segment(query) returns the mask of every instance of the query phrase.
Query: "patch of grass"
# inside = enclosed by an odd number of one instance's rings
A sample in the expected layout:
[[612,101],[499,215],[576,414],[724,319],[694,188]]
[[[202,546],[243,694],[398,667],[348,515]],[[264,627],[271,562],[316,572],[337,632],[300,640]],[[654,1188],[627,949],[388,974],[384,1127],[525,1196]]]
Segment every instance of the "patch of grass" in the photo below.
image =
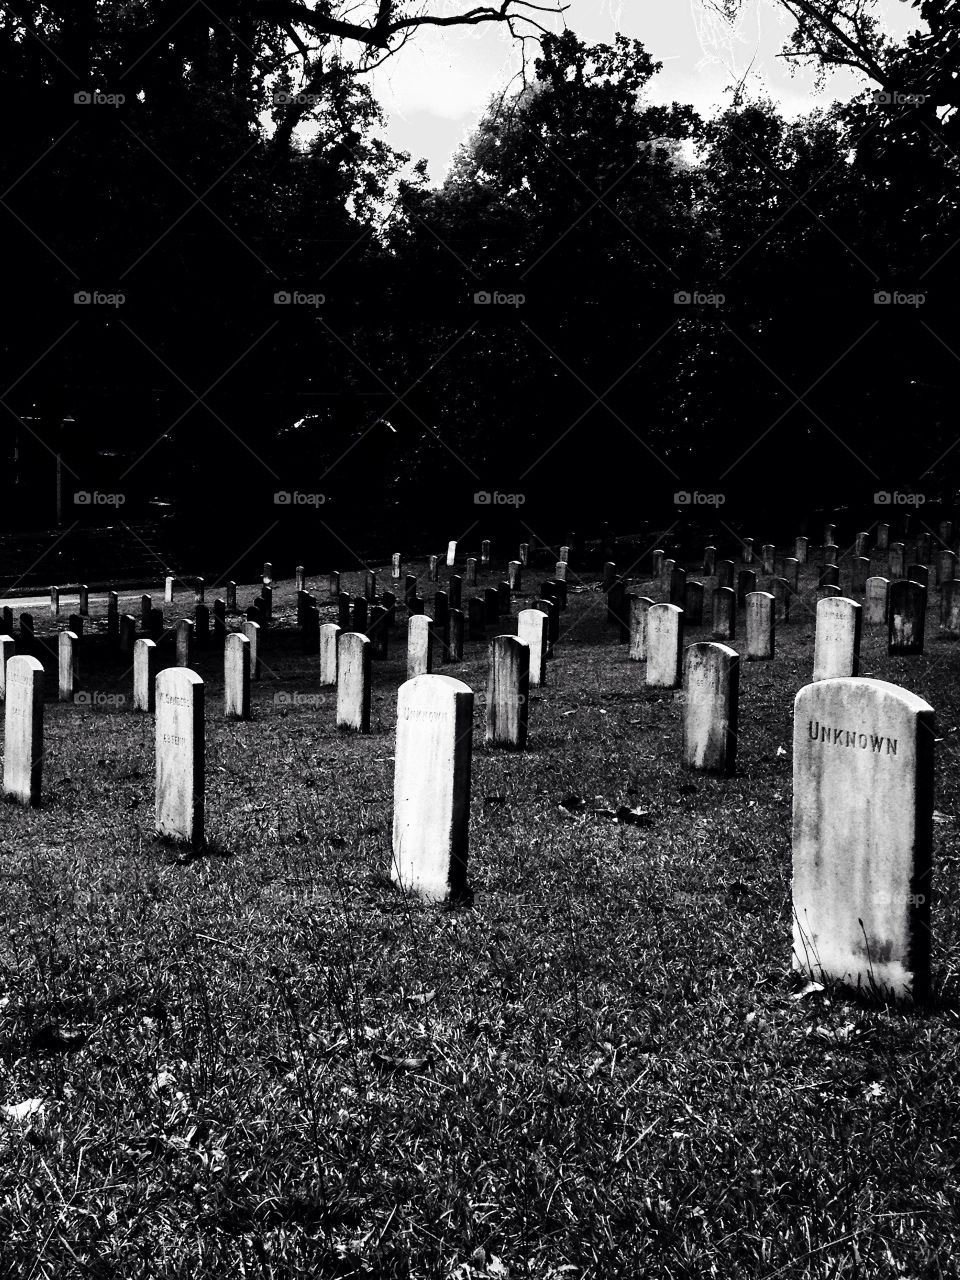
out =
[[[863,672],[902,684],[930,700],[938,715],[934,1008],[922,1012],[864,1005],[830,992],[799,999],[790,970],[791,703],[812,669],[812,614],[780,628],[775,663],[742,663],[740,768],[732,779],[711,779],[679,768],[681,695],[646,689],[592,590],[572,591],[547,686],[532,697],[530,751],[520,755],[482,747],[486,645],[467,641],[464,664],[442,668],[477,690],[470,851],[471,907],[435,910],[399,893],[389,879],[396,688],[404,678],[403,628],[391,633],[391,660],[374,666],[373,734],[363,738],[335,731],[333,701],[292,629],[291,584],[278,584],[251,724],[223,722],[221,657],[212,650],[197,659],[207,686],[207,854],[192,859],[153,838],[153,717],[48,702],[44,808],[1,808],[0,1078],[4,1105],[43,1100],[31,1117],[0,1120],[0,1267],[10,1276],[228,1276],[835,1277],[921,1277],[957,1274],[960,1098],[956,822],[960,647],[931,639],[924,658],[890,659],[876,630],[864,630]],[[95,618],[80,663],[83,689],[128,694],[132,677],[106,649]],[[649,812],[649,826],[623,825],[589,811],[626,805]],[[588,802],[581,813],[560,808],[569,795]],[[48,661],[48,697],[55,697],[55,664]]]

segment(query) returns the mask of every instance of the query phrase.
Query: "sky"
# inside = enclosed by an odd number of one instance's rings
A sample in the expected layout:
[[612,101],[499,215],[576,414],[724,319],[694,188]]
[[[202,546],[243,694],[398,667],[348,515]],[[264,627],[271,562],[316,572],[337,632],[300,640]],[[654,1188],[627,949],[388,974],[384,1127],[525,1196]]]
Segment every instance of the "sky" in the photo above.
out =
[[[829,76],[822,92],[815,92],[813,68],[799,68],[792,76],[786,60],[777,57],[792,30],[788,13],[774,0],[745,0],[735,27],[723,21],[705,0],[567,0],[566,24],[588,43],[610,42],[616,32],[639,39],[664,69],[652,80],[647,99],[652,103],[690,102],[705,116],[730,99],[732,87],[748,72],[747,85],[753,93],[768,95],[791,117],[838,99],[846,99],[868,86],[862,76],[846,71]],[[490,99],[502,91],[521,66],[520,52],[501,24],[469,28],[423,29],[401,52],[368,77],[387,118],[386,141],[417,159],[427,157],[431,183],[441,182],[457,147],[468,139]],[[902,0],[878,0],[877,11],[888,34],[898,38],[916,25],[915,12]],[[471,7],[466,0],[430,0],[430,12],[455,13]]]

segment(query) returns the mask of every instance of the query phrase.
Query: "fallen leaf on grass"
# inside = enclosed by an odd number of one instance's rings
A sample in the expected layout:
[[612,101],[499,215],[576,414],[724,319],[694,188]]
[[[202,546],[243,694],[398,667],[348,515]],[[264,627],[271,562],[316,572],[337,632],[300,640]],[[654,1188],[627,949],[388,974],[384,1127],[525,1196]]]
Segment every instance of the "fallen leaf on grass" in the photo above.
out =
[[421,993],[414,993],[404,996],[405,1003],[413,1005],[426,1005],[432,1003],[436,994],[435,989],[430,991]]
[[823,984],[811,980],[798,992],[794,993],[791,997],[794,1001],[799,1000],[811,994],[821,992],[825,989]]
[[6,1118],[12,1121],[21,1121],[43,1112],[45,1105],[44,1100],[40,1098],[32,1098],[17,1104],[11,1104],[0,1106],[0,1110]]
[[432,1065],[432,1059],[428,1057],[394,1057],[377,1052],[371,1054],[372,1062],[377,1069],[384,1072],[421,1071]]

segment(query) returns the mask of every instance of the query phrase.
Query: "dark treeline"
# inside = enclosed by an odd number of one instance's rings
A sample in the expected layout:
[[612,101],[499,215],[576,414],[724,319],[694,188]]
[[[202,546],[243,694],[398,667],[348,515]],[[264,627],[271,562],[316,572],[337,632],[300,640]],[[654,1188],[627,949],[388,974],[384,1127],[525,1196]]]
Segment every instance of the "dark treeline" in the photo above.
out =
[[9,5],[0,17],[0,70],[12,101],[0,160],[5,244],[4,406],[0,517],[8,529],[54,523],[54,454],[64,459],[64,523],[116,513],[107,505],[73,503],[73,493],[123,494],[122,519],[173,511],[179,538],[222,539],[226,555],[278,523],[269,544],[366,549],[383,538],[410,546],[505,528],[559,541],[570,529],[639,531],[655,523],[792,535],[799,510],[846,506],[868,525],[875,491],[921,491],[931,509],[954,499],[960,347],[955,320],[960,259],[957,178],[960,130],[929,82],[943,43],[884,49],[899,86],[788,122],[770,102],[740,100],[712,121],[685,105],[650,106],[644,93],[659,68],[636,40],[589,48],[573,34],[544,38],[528,85],[494,103],[439,190],[378,139],[381,114],[361,78],[324,46],[306,86],[288,70],[289,38],[246,4],[232,5],[229,24],[204,5],[149,45],[142,22],[158,5],[89,3],[67,6]]

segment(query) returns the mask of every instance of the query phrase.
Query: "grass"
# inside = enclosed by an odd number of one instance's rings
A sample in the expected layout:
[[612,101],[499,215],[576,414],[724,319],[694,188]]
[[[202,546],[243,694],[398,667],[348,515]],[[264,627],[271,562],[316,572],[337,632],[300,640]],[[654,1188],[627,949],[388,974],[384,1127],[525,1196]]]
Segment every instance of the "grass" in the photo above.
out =
[[[467,640],[464,663],[446,668],[477,691],[470,843],[471,907],[438,911],[401,895],[388,880],[396,687],[404,680],[402,630],[391,633],[391,660],[374,665],[373,734],[363,738],[336,732],[332,695],[316,685],[317,659],[300,653],[290,583],[278,584],[251,724],[223,722],[221,657],[211,650],[196,663],[207,684],[207,853],[197,858],[153,839],[153,720],[124,709],[56,704],[55,665],[48,667],[44,807],[0,809],[0,1095],[6,1106],[39,1099],[31,1116],[0,1116],[0,1272],[15,1277],[555,1277],[926,1277],[958,1274],[960,1039],[956,734],[960,723],[960,647],[931,637],[923,658],[889,659],[877,630],[864,629],[863,672],[906,685],[938,711],[933,1006],[924,1011],[866,1005],[829,991],[800,998],[790,967],[791,701],[812,670],[812,617],[781,627],[775,663],[742,663],[739,771],[726,780],[680,769],[680,695],[646,689],[592,590],[572,591],[546,687],[532,697],[529,750],[521,755],[482,747],[486,646]],[[130,695],[131,677],[96,635],[83,641],[82,689]],[[649,813],[648,826],[623,825],[600,812],[626,805]]]

